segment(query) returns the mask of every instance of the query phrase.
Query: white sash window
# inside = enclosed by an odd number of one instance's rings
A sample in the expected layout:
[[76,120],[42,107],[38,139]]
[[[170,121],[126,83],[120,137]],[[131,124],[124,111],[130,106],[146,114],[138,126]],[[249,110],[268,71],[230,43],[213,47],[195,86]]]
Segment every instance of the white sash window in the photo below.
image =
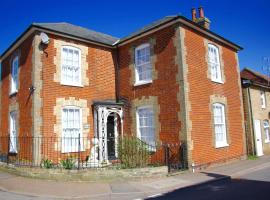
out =
[[61,75],[61,83],[65,85],[80,86],[81,86],[81,51],[77,48],[72,47],[68,46],[64,46],[63,48],[62,46],[62,65],[61,70],[62,68]]
[[14,110],[13,112],[10,112],[10,134],[9,151],[11,153],[17,153],[17,136],[18,138],[17,131],[17,125],[16,127],[17,121],[16,123],[17,119],[17,114]]
[[215,139],[217,149],[219,147],[229,146],[228,145],[227,140],[226,129],[224,105],[219,103],[214,103],[216,104],[213,104],[214,125]]
[[268,120],[264,120],[263,122],[265,134],[265,143],[269,143],[270,141],[269,125],[269,124]]
[[62,110],[62,152],[64,153],[71,152],[75,152],[82,151],[83,149],[83,144],[82,135],[81,131],[82,131],[81,109],[76,107],[67,107]]
[[10,93],[12,94],[17,92],[18,90],[18,74],[19,60],[17,55],[13,60],[12,62],[11,77],[11,84]]
[[154,121],[154,117],[153,108],[150,106],[147,106],[143,107],[139,107],[137,110],[137,134],[139,139],[150,145],[155,145],[155,132]]
[[261,108],[266,108],[266,101],[265,92],[263,91],[260,92]]
[[219,56],[219,51],[217,47],[211,44],[208,44],[208,55],[209,65],[211,72],[211,79],[212,81],[222,83],[221,68]]
[[143,44],[139,46],[135,49],[135,78],[136,80],[135,85],[138,84],[143,84],[147,83],[152,82],[152,69],[150,55],[150,44],[146,43],[148,44]]

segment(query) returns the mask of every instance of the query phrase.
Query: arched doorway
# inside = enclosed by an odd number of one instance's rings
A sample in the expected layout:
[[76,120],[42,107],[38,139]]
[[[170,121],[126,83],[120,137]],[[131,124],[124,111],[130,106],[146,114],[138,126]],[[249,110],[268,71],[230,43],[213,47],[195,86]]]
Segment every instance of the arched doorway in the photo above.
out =
[[112,161],[116,159],[117,159],[117,150],[118,140],[123,134],[123,115],[122,104],[118,103],[106,102],[95,102],[94,105],[94,110],[95,132],[95,136],[98,140],[98,144],[99,148],[98,155],[99,153],[98,160],[103,164],[108,164]]

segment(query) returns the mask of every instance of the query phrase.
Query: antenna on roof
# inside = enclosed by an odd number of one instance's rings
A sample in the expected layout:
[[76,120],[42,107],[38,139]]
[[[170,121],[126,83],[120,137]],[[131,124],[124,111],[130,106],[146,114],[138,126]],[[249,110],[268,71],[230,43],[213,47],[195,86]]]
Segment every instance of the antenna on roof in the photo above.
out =
[[47,45],[47,43],[48,45],[50,40],[47,34],[43,32],[40,33],[41,41],[42,43]]

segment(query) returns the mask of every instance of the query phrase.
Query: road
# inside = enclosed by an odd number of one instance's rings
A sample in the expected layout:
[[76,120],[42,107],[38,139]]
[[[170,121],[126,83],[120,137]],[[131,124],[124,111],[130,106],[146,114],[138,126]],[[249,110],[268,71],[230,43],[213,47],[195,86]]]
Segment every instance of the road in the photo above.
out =
[[178,199],[189,200],[193,199],[200,200],[238,200],[242,199],[249,200],[264,200],[269,199],[270,185],[270,167],[261,169],[242,175],[231,180],[229,179],[217,182],[210,184],[206,184],[199,186],[195,188],[183,189],[176,190],[172,192],[156,197],[151,198],[147,198],[147,200],[180,200]]

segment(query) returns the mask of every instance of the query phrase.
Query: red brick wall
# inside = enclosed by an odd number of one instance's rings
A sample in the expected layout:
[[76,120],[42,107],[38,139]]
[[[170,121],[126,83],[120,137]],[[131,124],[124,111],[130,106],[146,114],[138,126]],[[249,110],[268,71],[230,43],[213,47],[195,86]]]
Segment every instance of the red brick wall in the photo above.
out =
[[[45,50],[48,56],[44,54],[42,56],[43,74],[42,72],[43,82],[43,89],[42,93],[43,107],[42,113],[43,121],[43,125],[42,132],[45,137],[53,137],[57,136],[54,132],[54,124],[56,124],[56,117],[54,113],[54,108],[56,105],[56,98],[64,98],[75,97],[77,100],[82,99],[86,99],[90,111],[88,119],[88,124],[90,124],[90,131],[88,135],[93,136],[94,132],[94,125],[92,107],[92,101],[96,100],[115,99],[115,77],[114,58],[112,50],[107,48],[83,43],[77,43],[88,47],[88,58],[87,56],[88,66],[87,76],[89,79],[89,86],[79,87],[66,86],[62,85],[58,82],[54,82],[54,75],[56,72],[56,66],[54,63],[54,58],[56,54],[56,50],[54,46],[54,40],[58,39],[70,42],[70,40],[50,35],[50,42],[48,46]],[[51,148],[51,153],[55,155],[54,147]],[[86,151],[86,155],[90,154]],[[47,154],[49,152],[43,152]],[[60,154],[60,152],[56,152]]]
[[[32,122],[32,97],[29,92],[29,88],[32,84],[32,41],[33,37],[31,36],[26,40],[12,53],[8,57],[3,60],[2,65],[2,88],[1,86],[2,93],[1,100],[2,104],[1,113],[1,120],[2,120],[0,132],[0,137],[4,137],[8,138],[9,134],[9,105],[15,104],[17,101],[19,108],[17,112],[19,121],[18,131],[19,136],[31,136]],[[19,54],[19,89],[17,94],[12,96],[9,95],[10,91],[11,70],[12,60],[16,52],[20,53]],[[25,157],[26,151],[30,151],[30,147],[32,146],[31,141],[25,141],[29,144],[29,149],[22,148],[23,142],[19,142],[20,146],[17,148],[20,150],[21,156]],[[8,150],[8,140],[4,141],[2,140],[1,148],[6,154]]]
[[[202,36],[188,29],[185,29],[186,60],[188,67],[188,77],[187,77],[189,84],[189,98],[191,105],[190,118],[192,122],[192,129],[191,134],[193,142],[193,148],[192,157],[195,164],[204,164],[214,162],[218,162],[229,158],[238,157],[244,154],[243,147],[244,142],[242,125],[243,121],[241,113],[241,96],[239,84],[238,85],[239,77],[237,67],[237,62],[234,51],[226,47],[222,46],[222,58],[224,62],[224,72],[226,79],[225,84],[218,84],[211,81],[207,76],[208,65],[205,58],[206,50]],[[213,137],[210,98],[212,94],[223,96],[227,98],[227,134],[229,134],[230,142],[229,147],[219,148],[214,148]]]
[[[161,125],[161,129],[159,134],[159,138],[161,141],[174,142],[179,142],[179,132],[181,124],[178,120],[178,113],[180,106],[177,100],[177,92],[179,89],[179,85],[176,81],[176,75],[178,72],[178,68],[175,63],[176,49],[174,45],[175,33],[175,26],[162,30],[143,38],[119,47],[119,77],[118,81],[119,85],[119,94],[120,98],[125,98],[129,103],[125,110],[124,121],[124,134],[132,134],[136,135],[132,129],[131,131],[131,121],[130,104],[132,100],[139,98],[153,96],[157,96],[160,109],[159,121]],[[154,68],[157,72],[157,79],[150,84],[134,87],[131,83],[130,79],[132,73],[129,67],[131,60],[130,49],[135,47],[145,42],[149,42],[150,38],[155,39],[154,52],[156,56],[156,60]]]

